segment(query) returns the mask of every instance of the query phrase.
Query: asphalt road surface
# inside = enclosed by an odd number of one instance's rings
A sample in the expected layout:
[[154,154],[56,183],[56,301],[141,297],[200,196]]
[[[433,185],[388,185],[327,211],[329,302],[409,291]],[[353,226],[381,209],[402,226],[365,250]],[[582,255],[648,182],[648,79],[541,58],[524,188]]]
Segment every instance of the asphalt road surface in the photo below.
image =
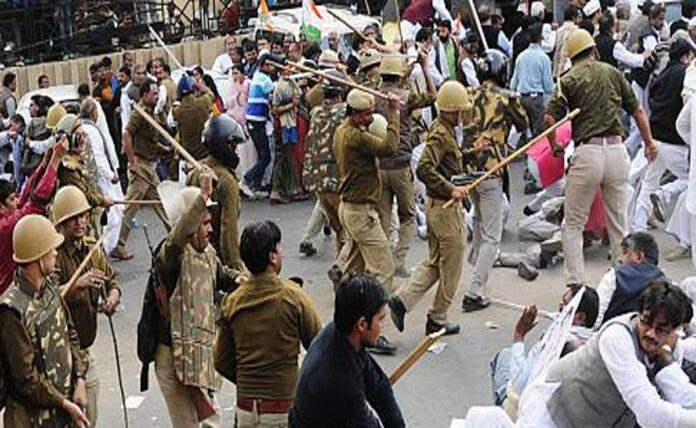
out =
[[[492,405],[492,398],[489,362],[498,349],[511,343],[514,324],[518,314],[511,310],[494,307],[479,312],[466,314],[461,311],[461,301],[468,285],[470,267],[466,264],[462,281],[449,313],[450,320],[462,324],[462,333],[441,340],[447,345],[439,354],[427,353],[395,386],[396,398],[410,427],[449,427],[453,418],[463,418],[471,405]],[[171,423],[154,374],[154,364],[150,371],[150,390],[140,393],[139,388],[140,365],[136,353],[136,326],[139,316],[150,263],[150,257],[141,226],[132,232],[128,247],[136,255],[132,261],[112,263],[119,273],[124,303],[114,318],[121,355],[126,395],[137,401],[140,396],[142,401],[137,408],[128,410],[131,427],[170,427]],[[305,281],[304,288],[312,298],[323,321],[329,321],[333,313],[333,289],[325,273],[332,263],[332,237],[321,236],[317,241],[318,254],[308,259],[298,252],[300,237],[313,207],[314,200],[281,206],[271,205],[266,201],[242,203],[241,227],[254,219],[270,219],[279,224],[283,234],[284,261],[282,275],[287,276],[301,276]],[[564,291],[562,264],[540,272],[539,277],[531,283],[521,279],[513,269],[497,268],[493,270],[487,289],[489,295],[523,304],[536,303],[540,309],[554,310]],[[98,337],[94,347],[101,380],[98,427],[120,427],[124,426],[111,338],[107,320],[102,316],[99,321]],[[385,333],[399,348],[397,355],[376,358],[388,375],[423,338],[426,313],[434,292],[433,288],[406,318],[406,330],[399,334],[388,318]],[[516,251],[518,247],[516,225],[524,205],[531,198],[522,194],[521,186],[522,178],[519,165],[514,165],[512,177],[512,210],[505,229],[503,250]],[[662,268],[675,281],[692,274],[691,260],[681,260],[674,263],[664,262],[663,255],[676,246],[676,241],[661,231],[655,233],[660,246]],[[588,276],[595,285],[609,266],[606,247],[596,244],[585,252]],[[226,380],[219,395],[224,427],[232,427],[236,388]],[[140,225],[147,224],[151,234],[160,241],[165,231],[152,210],[144,209],[137,215]],[[407,267],[412,268],[427,255],[427,243],[415,236],[407,261]],[[536,341],[546,324],[543,320],[529,335],[529,341]]]

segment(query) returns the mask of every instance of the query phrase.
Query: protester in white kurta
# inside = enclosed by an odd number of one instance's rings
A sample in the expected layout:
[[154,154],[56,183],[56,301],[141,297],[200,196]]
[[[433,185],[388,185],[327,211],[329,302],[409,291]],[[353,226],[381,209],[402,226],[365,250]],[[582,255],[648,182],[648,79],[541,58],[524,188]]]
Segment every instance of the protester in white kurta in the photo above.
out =
[[[118,172],[118,159],[114,145],[108,131],[103,132],[95,121],[98,115],[96,107],[100,105],[89,98],[82,103],[82,125],[89,139],[89,143],[95,163],[96,168],[95,175],[97,179],[97,186],[102,193],[113,200],[125,200],[120,184]],[[109,253],[116,247],[123,217],[124,211],[123,205],[112,205],[107,212],[107,227],[110,228],[104,241],[105,252]],[[91,108],[86,104],[91,102]]]
[[[677,131],[682,138],[688,145],[691,153],[686,194],[685,208],[690,217],[690,229],[691,243],[696,242],[696,202],[696,156],[692,155],[696,152],[696,134],[691,130],[696,129],[696,110],[693,106],[694,96],[688,96],[685,100],[685,104],[677,119],[676,126]],[[696,270],[696,252],[692,251],[692,264]]]

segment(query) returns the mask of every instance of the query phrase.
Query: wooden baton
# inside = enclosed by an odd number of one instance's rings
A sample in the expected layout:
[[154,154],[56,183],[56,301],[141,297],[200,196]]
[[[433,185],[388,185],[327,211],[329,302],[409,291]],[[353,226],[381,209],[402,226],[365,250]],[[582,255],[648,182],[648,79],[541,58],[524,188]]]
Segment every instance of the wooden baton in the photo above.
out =
[[192,156],[164,129],[162,127],[155,119],[142,108],[139,104],[135,103],[133,106],[134,110],[143,116],[145,120],[159,132],[181,155],[198,170],[201,171],[203,166]]
[[368,38],[358,29],[351,24],[344,18],[342,17],[338,14],[327,8],[326,11],[334,18],[342,23],[356,34],[360,36],[363,40],[368,40]]
[[162,201],[156,200],[116,200],[118,201],[113,201],[113,204],[118,205],[160,205]]
[[61,289],[60,293],[63,298],[67,295],[74,286],[77,280],[82,273],[85,268],[96,252],[101,246],[111,228],[107,226],[103,231],[101,236],[90,250],[87,255],[83,260],[70,278],[67,284]]
[[183,65],[179,62],[177,58],[166,45],[164,42],[157,33],[152,27],[151,25],[148,25],[149,30],[158,43],[165,51],[174,62],[175,62],[179,69],[184,69]]
[[287,61],[287,66],[268,60],[266,60],[272,65],[282,69],[293,68],[312,73],[351,88],[361,90],[374,96],[380,98],[387,100],[389,99],[386,94],[378,91],[355,83],[351,81],[335,77],[329,74],[319,70],[315,70],[309,67],[291,61]]
[[[566,122],[572,119],[580,113],[580,109],[575,109],[553,125],[548,128],[522,147],[517,150],[487,171],[480,177],[465,187],[465,191],[467,194],[474,188],[482,182],[501,169],[509,164],[513,160],[521,155],[538,142],[549,135]],[[448,208],[457,201],[455,199],[451,199],[443,205],[443,208]]]
[[389,378],[391,386],[393,385],[417,362],[427,351],[427,349],[446,333],[444,328],[425,337],[421,342],[399,365],[392,373]]
[[[495,305],[503,308],[510,309],[521,312],[525,310],[525,306],[500,299],[490,298],[491,303]],[[553,321],[556,317],[547,311],[537,309],[537,315],[545,318]]]

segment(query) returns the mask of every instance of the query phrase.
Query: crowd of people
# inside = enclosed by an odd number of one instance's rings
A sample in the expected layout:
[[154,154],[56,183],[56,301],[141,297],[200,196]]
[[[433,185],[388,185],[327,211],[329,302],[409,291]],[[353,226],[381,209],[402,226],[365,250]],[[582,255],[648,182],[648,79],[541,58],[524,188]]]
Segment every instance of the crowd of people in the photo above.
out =
[[[460,307],[467,313],[490,307],[486,289],[494,265],[513,266],[528,281],[563,255],[566,291],[558,308],[573,321],[550,365],[539,356],[548,351],[544,339],[525,354],[524,339],[536,324],[537,307],[525,307],[514,329],[513,345],[501,350],[491,361],[494,408],[472,408],[466,420],[473,426],[693,426],[695,419],[691,288],[674,286],[660,267],[658,245],[646,229],[664,226],[680,243],[666,260],[689,257],[696,228],[696,190],[689,155],[696,118],[691,96],[696,89],[696,18],[685,2],[682,18],[666,26],[664,7],[646,0],[634,11],[626,2],[608,8],[596,0],[572,0],[561,23],[552,23],[541,1],[522,4],[512,25],[483,5],[477,12],[478,20],[454,20],[443,5],[414,0],[406,9],[396,40],[385,40],[378,25],[364,27],[349,40],[332,31],[322,44],[281,34],[241,39],[230,33],[209,74],[198,65],[175,78],[164,57],[142,64],[126,51],[116,73],[108,57],[90,67],[91,81],[78,86],[79,110],[38,94],[31,98],[28,123],[17,111],[15,74],[6,72],[0,92],[0,171],[0,341],[0,382],[6,427],[95,426],[99,416],[99,371],[93,353],[98,313],[113,316],[121,301],[117,263],[134,258],[126,245],[139,207],[151,205],[168,233],[154,251],[136,339],[144,390],[151,362],[174,427],[221,426],[221,413],[216,399],[223,377],[236,385],[236,427],[402,426],[406,424],[387,377],[370,353],[394,354],[398,349],[380,330],[388,316],[401,333],[407,317],[429,289],[437,288],[423,324],[425,334],[458,335],[461,327],[447,316],[466,270],[468,286]],[[307,258],[318,252],[312,241],[323,231],[335,238],[334,259],[327,273],[336,293],[333,319],[322,322],[301,278],[282,278],[282,232],[274,222],[260,219],[239,227],[242,199],[267,199],[274,204],[316,199],[298,250]],[[498,165],[541,133],[539,156],[528,154],[524,191],[536,194],[518,225],[520,239],[532,241],[524,253],[506,254],[500,251],[511,199],[511,171]],[[583,251],[597,238],[608,244],[612,267],[595,287],[587,280]],[[415,235],[427,239],[428,257],[410,270],[405,260]],[[299,346],[308,352],[298,369]],[[48,77],[40,76],[39,87],[49,87]]]

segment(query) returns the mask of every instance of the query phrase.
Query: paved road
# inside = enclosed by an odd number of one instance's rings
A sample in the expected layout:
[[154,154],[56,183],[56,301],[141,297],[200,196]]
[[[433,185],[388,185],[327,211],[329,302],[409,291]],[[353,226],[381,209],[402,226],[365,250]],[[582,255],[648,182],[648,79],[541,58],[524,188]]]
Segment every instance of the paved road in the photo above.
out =
[[[395,395],[410,427],[449,427],[452,418],[463,417],[471,405],[488,405],[492,403],[489,361],[499,348],[510,343],[517,314],[508,310],[493,307],[481,312],[466,314],[459,308],[471,270],[466,266],[464,278],[450,311],[450,319],[462,325],[462,334],[444,339],[447,347],[438,355],[428,354],[395,385]],[[128,246],[135,254],[133,261],[113,263],[120,276],[124,295],[122,311],[114,317],[120,348],[127,396],[141,396],[145,399],[137,409],[129,410],[131,427],[171,427],[163,399],[158,389],[153,366],[150,376],[150,390],[141,394],[138,389],[140,366],[136,354],[136,330],[150,258],[141,229],[135,229]],[[332,261],[332,238],[319,237],[318,254],[309,259],[298,253],[299,238],[313,206],[313,201],[282,206],[272,206],[265,202],[244,202],[242,210],[241,226],[254,219],[266,218],[276,221],[283,231],[284,261],[283,274],[287,276],[298,275],[305,278],[305,289],[313,299],[323,321],[330,320],[333,312],[333,290],[325,274]],[[535,282],[527,282],[518,277],[515,270],[502,268],[493,270],[488,290],[490,295],[524,304],[536,302],[540,308],[553,310],[564,291],[562,265],[542,272]],[[100,427],[122,427],[123,423],[112,344],[106,320],[100,319],[95,353],[101,374]],[[407,318],[405,333],[399,334],[389,320],[386,333],[399,347],[398,355],[377,358],[388,374],[423,337],[426,311],[432,298],[432,290]],[[510,251],[517,250],[516,223],[529,196],[522,196],[520,171],[517,165],[513,173],[513,196],[511,216],[506,228],[503,249]],[[590,280],[596,283],[609,266],[606,248],[596,245],[586,252],[587,269]],[[223,426],[232,427],[235,387],[226,381],[219,396],[223,411]],[[673,263],[663,262],[663,269],[674,279],[678,280],[690,274],[692,270],[689,260]],[[416,236],[408,257],[408,266],[413,267],[427,254],[427,244]],[[164,231],[153,212],[146,210],[137,216],[141,223],[146,222],[156,237],[164,237]],[[674,240],[659,231],[656,236],[664,255],[676,245]],[[529,338],[535,341],[546,323],[542,321]],[[499,325],[499,329],[490,329],[485,325],[489,321]]]

